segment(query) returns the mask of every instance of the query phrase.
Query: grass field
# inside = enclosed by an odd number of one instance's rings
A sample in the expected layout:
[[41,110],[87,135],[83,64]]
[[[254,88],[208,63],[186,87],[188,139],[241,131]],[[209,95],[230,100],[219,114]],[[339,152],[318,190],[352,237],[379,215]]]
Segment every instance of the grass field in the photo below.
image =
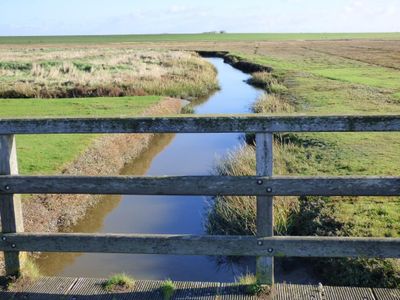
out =
[[[330,115],[335,114],[400,114],[400,33],[367,34],[210,34],[188,35],[114,36],[68,37],[0,37],[0,52],[9,51],[10,58],[0,60],[3,77],[15,60],[11,59],[14,51],[18,54],[19,69],[8,79],[14,83],[18,72],[32,74],[31,58],[22,58],[34,49],[38,55],[46,55],[59,49],[71,53],[79,48],[82,53],[101,47],[101,43],[116,43],[107,47],[114,48],[119,52],[148,49],[155,52],[171,49],[226,51],[245,60],[273,67],[273,77],[276,82],[274,90],[278,100],[282,98],[286,105],[269,104],[266,110],[259,108],[260,112],[278,112],[282,108],[291,113]],[[280,159],[276,173],[298,175],[400,175],[400,133],[327,134],[286,135],[287,147],[277,146]],[[379,197],[333,198],[308,198],[298,203],[297,208],[285,207],[294,211],[291,216],[286,214],[287,210],[278,210],[279,232],[285,234],[376,236],[400,237],[400,199]],[[327,278],[336,284],[374,285],[400,286],[400,267],[397,261],[359,261],[348,263],[349,268],[337,261],[326,261]],[[44,157],[45,151],[28,149],[34,143],[41,145],[39,141],[27,141],[25,146],[22,139],[19,143],[22,151],[37,151],[39,156],[32,156],[31,163],[27,159],[21,163],[23,172],[33,172],[33,164]],[[254,210],[250,207],[246,210],[237,205],[251,234],[254,229]],[[1,118],[15,110],[15,116],[23,116],[13,104],[15,100],[2,100],[8,112],[0,112]],[[100,104],[93,102],[96,109],[85,110],[89,115],[105,113]],[[55,162],[62,158],[56,156],[59,147],[49,150],[55,156],[50,158]],[[77,153],[86,146],[77,140],[76,145]],[[54,170],[55,165],[39,167],[43,171]],[[67,100],[60,100],[59,105],[65,109],[68,104]],[[60,147],[70,145],[60,136]],[[81,63],[79,59],[71,58],[72,64],[81,72],[74,62]],[[40,116],[41,108],[31,110]],[[28,100],[27,105],[31,106],[35,100]],[[194,87],[186,85],[186,91]],[[149,103],[157,100],[148,98]],[[342,276],[330,276],[338,273]],[[194,68],[187,68],[190,73]],[[96,65],[92,60],[90,66]],[[47,57],[44,61],[52,61]]]
[[65,48],[23,48],[17,49],[10,47],[0,49],[0,98],[56,98],[108,96],[161,95],[190,99],[206,95],[217,87],[214,67],[194,53],[178,51],[154,50],[136,50],[128,48],[81,47]]
[[217,87],[214,68],[194,53],[178,51],[155,50],[136,50],[125,48],[76,48],[33,48],[28,50],[24,48],[19,49],[11,48],[0,49],[0,98],[52,98],[120,96],[163,95],[188,99],[206,95]]
[[222,34],[218,33],[204,33],[202,34],[165,34],[143,35],[109,35],[87,36],[60,36],[12,37],[4,36],[0,37],[0,44],[20,44],[24,45],[31,44],[64,44],[108,43],[121,43],[144,42],[176,42],[183,41],[187,42],[200,41],[215,41],[219,42],[224,41],[275,41],[298,40],[318,40],[341,39],[391,39],[400,40],[400,33],[299,33],[226,33]]
[[[292,108],[286,111],[295,113],[327,115],[338,114],[400,114],[399,94],[400,90],[400,41],[350,40],[348,41],[293,41],[245,43],[230,43],[222,42],[216,45],[204,44],[187,46],[211,50],[227,50],[231,53],[246,60],[274,68],[272,80],[286,87],[275,90]],[[304,134],[284,136],[285,144],[277,146],[285,152],[277,149],[277,163],[276,174],[307,175],[400,175],[400,164],[398,158],[400,151],[400,133],[365,133],[333,134]],[[299,206],[289,215],[278,199],[276,216],[277,224],[276,231],[281,234],[310,235],[375,236],[400,237],[400,199],[387,197],[364,197],[324,198],[310,197],[300,201]],[[325,280],[331,284],[357,285],[400,286],[400,267],[398,261],[360,260],[351,261],[331,260],[324,260]],[[227,220],[238,223],[231,227],[234,234],[239,232],[237,225],[241,226],[242,232],[253,233],[254,227],[254,204],[251,199],[234,199],[235,203],[230,209],[219,203],[217,209],[223,217],[222,222],[216,224],[216,228]],[[241,165],[248,164],[249,158],[243,157],[243,153],[237,153],[237,163],[240,164],[232,169],[248,172],[248,166],[241,170]],[[231,208],[236,209],[239,213],[232,213]],[[231,163],[236,159],[232,158],[227,163]],[[263,76],[268,81],[271,76]],[[259,73],[257,78],[264,78]],[[275,108],[269,104],[268,109]],[[233,233],[228,230],[223,233]]]
[[[0,118],[51,117],[76,117],[131,116],[139,114],[146,108],[158,102],[161,96],[168,96],[180,98],[191,99],[206,95],[217,88],[216,73],[214,67],[194,53],[178,51],[158,50],[138,50],[125,48],[81,47],[65,48],[56,46],[51,48],[31,47],[14,48],[8,47],[0,49]],[[95,136],[81,135],[68,136],[63,135],[39,136],[19,136],[17,141],[21,173],[51,173],[59,171],[62,166],[73,159],[89,145]]]
[[[0,99],[0,118],[4,119],[11,118],[29,118],[34,117],[38,118],[47,117],[89,117],[132,116],[140,114],[148,107],[157,103],[161,98],[157,96],[144,96],[142,97],[122,97],[118,98],[114,97],[67,99]],[[18,160],[21,174],[49,174],[61,171],[61,168],[67,163],[73,160],[78,154],[86,149],[97,135],[90,135],[80,134],[72,135],[60,134],[58,135],[21,135],[17,136],[17,142]]]

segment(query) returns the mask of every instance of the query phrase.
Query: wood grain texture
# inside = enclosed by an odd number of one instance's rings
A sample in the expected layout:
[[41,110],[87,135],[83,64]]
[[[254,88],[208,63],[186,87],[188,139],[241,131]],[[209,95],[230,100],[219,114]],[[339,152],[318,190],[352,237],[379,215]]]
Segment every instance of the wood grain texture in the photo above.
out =
[[[256,174],[259,176],[273,176],[273,134],[269,133],[258,133],[256,136]],[[272,237],[274,234],[274,215],[273,196],[257,196],[256,222],[257,228],[257,237]],[[256,262],[256,275],[259,283],[271,285],[274,283],[274,261],[273,257],[257,257]],[[258,185],[262,185],[260,181]]]
[[2,235],[0,241],[0,250],[5,251],[78,252],[119,253],[154,254],[189,255],[269,256],[314,257],[365,257],[388,258],[400,258],[400,239],[396,238],[314,237],[273,237],[259,238],[251,236],[166,235],[134,234],[112,234],[44,233],[11,233]]
[[159,177],[113,176],[108,177],[72,176],[11,176],[1,175],[0,180],[0,194],[43,194],[47,193],[56,194],[126,194],[149,195],[244,195],[267,196],[299,196],[306,195],[329,196],[400,196],[400,177],[293,177],[235,176],[167,176]]
[[[270,297],[259,297],[246,294],[246,286],[235,283],[203,282],[195,282],[173,281],[176,288],[172,299],[211,300],[240,300],[244,299],[249,300],[265,299],[284,300],[392,300],[400,300],[400,293],[398,289],[372,289],[368,288],[340,287],[278,283],[274,287]],[[42,277],[36,280],[28,281],[24,284],[22,289],[15,285],[11,285],[7,291],[0,291],[0,299],[34,299],[49,300],[60,299],[90,299],[113,300],[117,299],[132,300],[163,300],[161,289],[163,281],[137,280],[132,288],[121,291],[110,292],[104,289],[104,283],[108,280],[105,278],[80,278],[58,277]]]
[[[0,194],[0,209],[1,229],[2,233],[10,233],[23,232],[23,223],[21,201],[20,196],[10,193],[8,194]],[[15,137],[12,135],[0,135],[0,175],[18,175],[18,169]],[[7,275],[16,275],[20,270],[21,261],[19,252],[5,252],[4,255],[5,271]],[[4,190],[8,190],[8,186],[4,186]]]
[[400,115],[348,116],[271,116],[237,115],[200,116],[192,115],[191,116],[163,117],[110,118],[105,118],[33,119],[0,119],[0,134],[36,134],[59,133],[206,133],[249,132],[338,132],[373,131],[400,131]]

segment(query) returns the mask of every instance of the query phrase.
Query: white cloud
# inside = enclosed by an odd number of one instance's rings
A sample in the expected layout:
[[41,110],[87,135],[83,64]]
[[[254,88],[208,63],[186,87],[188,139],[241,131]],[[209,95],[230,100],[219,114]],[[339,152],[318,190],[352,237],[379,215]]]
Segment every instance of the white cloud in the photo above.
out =
[[[217,3],[205,0],[196,4],[193,2],[189,3],[168,5],[174,2],[172,0],[162,5],[137,5],[110,15],[105,14],[101,16],[91,13],[89,17],[63,18],[52,18],[50,14],[43,18],[38,18],[23,22],[23,20],[15,19],[8,23],[0,21],[0,34],[117,34],[140,33],[175,33],[200,32],[218,30],[225,30],[229,32],[329,32],[400,31],[400,0],[343,0],[339,1],[297,0],[266,1],[254,0],[245,3],[233,1],[226,5],[222,5],[223,0]],[[10,23],[19,24],[12,27]]]
[[188,11],[188,8],[186,6],[180,5],[173,5],[169,7],[168,12],[173,13],[180,13]]

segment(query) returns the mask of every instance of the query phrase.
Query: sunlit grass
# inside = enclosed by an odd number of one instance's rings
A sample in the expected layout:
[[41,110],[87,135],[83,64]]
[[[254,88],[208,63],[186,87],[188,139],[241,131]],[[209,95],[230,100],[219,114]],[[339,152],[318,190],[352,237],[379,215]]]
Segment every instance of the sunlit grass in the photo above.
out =
[[173,296],[175,292],[176,287],[172,280],[168,279],[161,284],[161,290],[163,297],[164,300],[168,300],[172,299]]
[[368,39],[372,38],[381,39],[400,39],[400,33],[226,33],[222,34],[216,33],[205,33],[201,34],[164,34],[142,35],[106,35],[84,36],[58,36],[6,37],[0,37],[0,44],[79,44],[114,43],[139,42],[171,42],[218,41],[274,41],[297,40],[307,40],[350,39]]
[[130,276],[124,273],[119,273],[121,274],[115,274],[108,278],[106,282],[105,282],[103,286],[106,291],[111,292],[118,291],[122,291],[132,289],[135,283],[135,280]]
[[59,98],[109,96],[162,95],[189,99],[206,95],[211,91],[217,88],[216,71],[212,65],[192,52],[161,50],[138,50],[127,48],[80,48],[53,48],[49,49],[35,48],[28,52],[23,49],[0,48],[0,97],[7,98]]
[[[105,117],[134,116],[143,112],[146,108],[159,102],[161,97],[155,96],[147,96],[143,97],[126,97],[116,98],[112,97],[94,98],[64,99],[0,99],[0,104],[2,108],[0,111],[0,118],[21,118],[66,117]],[[17,135],[17,144],[18,158],[20,173],[25,174],[53,173],[60,170],[66,163],[71,161],[80,153],[86,149],[97,135],[91,134],[55,134],[51,135]]]

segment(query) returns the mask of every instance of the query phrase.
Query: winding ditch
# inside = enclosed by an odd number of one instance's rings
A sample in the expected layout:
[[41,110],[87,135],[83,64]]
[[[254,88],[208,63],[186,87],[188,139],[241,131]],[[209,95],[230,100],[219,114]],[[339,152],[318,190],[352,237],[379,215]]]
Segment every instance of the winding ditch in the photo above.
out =
[[[132,255],[115,254],[49,253],[41,255],[37,261],[43,275],[102,277],[115,273],[125,272],[131,274],[137,279],[149,279],[162,280],[168,278],[175,280],[230,282],[243,273],[254,271],[254,259],[241,259],[239,263],[226,263],[226,259],[203,256]],[[76,232],[172,234],[204,234],[203,224],[209,198],[196,196],[107,196],[100,204],[92,208],[84,220],[69,230]],[[121,174],[127,175],[208,175],[216,159],[240,144],[241,134],[164,134],[156,137],[148,151],[128,165]],[[240,113],[248,113],[251,105],[262,92],[246,83],[250,76],[236,69],[220,58],[206,58],[217,68],[220,90],[199,102],[194,107],[196,114]],[[302,271],[300,277],[305,277]]]

